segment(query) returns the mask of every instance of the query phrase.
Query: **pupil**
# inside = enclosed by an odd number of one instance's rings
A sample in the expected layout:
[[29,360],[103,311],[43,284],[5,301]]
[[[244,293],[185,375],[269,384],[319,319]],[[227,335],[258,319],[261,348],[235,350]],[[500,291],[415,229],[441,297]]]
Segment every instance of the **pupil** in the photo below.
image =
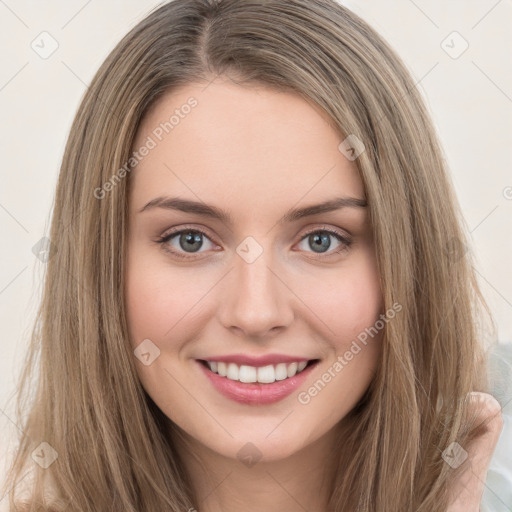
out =
[[[313,248],[317,247],[321,249],[323,248],[327,251],[330,245],[329,235],[327,234],[314,234],[309,237],[312,244]],[[324,251],[318,251],[321,252],[326,252]]]
[[[181,235],[180,238],[180,246],[185,250],[190,249],[194,252],[200,249],[202,245],[201,234],[193,232],[189,232]],[[192,245],[195,243],[199,244],[195,247],[187,247],[187,243]]]

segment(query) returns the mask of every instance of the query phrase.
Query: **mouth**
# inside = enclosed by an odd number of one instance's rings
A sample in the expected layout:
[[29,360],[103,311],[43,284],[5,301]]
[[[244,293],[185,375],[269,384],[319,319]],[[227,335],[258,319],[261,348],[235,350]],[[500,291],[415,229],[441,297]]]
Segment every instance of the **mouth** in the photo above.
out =
[[202,372],[217,391],[224,396],[236,402],[248,405],[263,405],[277,402],[287,397],[300,387],[319,363],[321,359],[303,360],[259,366],[240,365],[232,362],[204,360],[196,359]]
[[283,381],[303,372],[310,366],[318,362],[319,359],[304,361],[295,361],[288,363],[271,364],[262,366],[241,365],[233,362],[219,361],[197,360],[206,368],[213,373],[233,381],[237,381],[243,383],[250,383],[271,384],[277,381]]

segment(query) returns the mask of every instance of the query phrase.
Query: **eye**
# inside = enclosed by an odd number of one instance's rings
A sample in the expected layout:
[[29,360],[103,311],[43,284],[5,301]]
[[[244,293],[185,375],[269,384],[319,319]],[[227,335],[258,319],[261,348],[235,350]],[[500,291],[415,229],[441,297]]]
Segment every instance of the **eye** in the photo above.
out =
[[213,244],[205,232],[196,228],[188,228],[171,232],[157,239],[156,242],[163,246],[165,250],[177,256],[185,259],[191,257],[186,255],[187,253],[191,254],[198,253],[204,245],[204,241],[205,237],[213,246]]
[[[215,245],[204,231],[197,228],[186,228],[184,229],[176,230],[157,238],[156,242],[162,245],[165,250],[182,259],[193,258],[193,254],[208,251],[200,251],[204,246],[205,239],[213,246]],[[348,250],[352,243],[352,240],[342,233],[329,228],[321,228],[306,233],[301,239],[299,244],[308,244],[313,248],[313,252],[321,256],[326,253],[328,257]],[[331,242],[332,237],[336,240],[338,244],[334,249],[331,249],[332,242]]]
[[338,254],[349,249],[352,243],[352,240],[340,232],[327,228],[321,228],[310,232],[303,236],[300,243],[305,243],[312,247],[314,252],[321,255],[329,251],[332,244],[330,239],[334,237],[339,244],[335,249],[330,251],[330,255],[334,254]]

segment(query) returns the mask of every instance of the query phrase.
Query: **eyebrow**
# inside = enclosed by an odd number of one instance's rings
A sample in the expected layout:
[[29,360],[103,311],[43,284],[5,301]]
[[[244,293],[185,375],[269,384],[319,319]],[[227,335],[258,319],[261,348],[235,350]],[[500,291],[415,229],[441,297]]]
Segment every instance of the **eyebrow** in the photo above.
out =
[[[220,208],[200,202],[174,197],[168,197],[160,196],[150,201],[138,211],[139,213],[156,208],[160,208],[170,210],[175,210],[200,215],[218,220],[229,225],[233,225],[233,219],[230,213]],[[279,224],[296,221],[306,217],[338,210],[344,208],[365,208],[367,204],[366,200],[353,197],[339,197],[317,204],[290,210],[280,219]]]

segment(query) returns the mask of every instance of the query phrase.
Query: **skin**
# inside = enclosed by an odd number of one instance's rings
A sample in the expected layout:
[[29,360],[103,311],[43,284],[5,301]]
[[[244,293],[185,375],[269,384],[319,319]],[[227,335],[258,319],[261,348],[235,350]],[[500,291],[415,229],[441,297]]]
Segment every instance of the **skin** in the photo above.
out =
[[[155,129],[193,96],[199,104],[143,158],[130,175],[129,228],[126,260],[126,308],[131,343],[134,349],[147,338],[161,351],[148,366],[136,361],[138,377],[149,396],[182,433],[185,441],[178,440],[178,448],[192,481],[201,512],[326,510],[328,484],[333,468],[332,449],[344,418],[366,392],[380,361],[382,331],[377,334],[306,406],[298,402],[298,393],[307,390],[346,352],[359,334],[374,324],[384,310],[367,208],[348,207],[280,224],[279,220],[289,209],[308,206],[341,196],[364,199],[364,189],[355,164],[337,149],[343,139],[332,127],[323,111],[296,95],[254,85],[241,86],[223,77],[209,84],[189,84],[164,95],[143,118],[133,148],[140,148]],[[274,405],[239,404],[217,393],[195,360],[232,353],[256,355],[276,353],[320,359],[320,364],[297,391]],[[207,203],[229,211],[232,225],[203,215],[155,207],[139,212],[150,201],[163,195]],[[207,232],[197,252],[180,244],[180,234],[162,245],[156,241],[172,230],[197,229]],[[306,235],[327,228],[349,237],[353,244],[336,253],[343,243],[330,235],[324,252],[318,252]],[[236,252],[248,235],[254,238],[264,252],[250,264]],[[237,454],[250,441],[262,458],[251,467],[242,463]],[[188,257],[182,259],[168,249]]]

